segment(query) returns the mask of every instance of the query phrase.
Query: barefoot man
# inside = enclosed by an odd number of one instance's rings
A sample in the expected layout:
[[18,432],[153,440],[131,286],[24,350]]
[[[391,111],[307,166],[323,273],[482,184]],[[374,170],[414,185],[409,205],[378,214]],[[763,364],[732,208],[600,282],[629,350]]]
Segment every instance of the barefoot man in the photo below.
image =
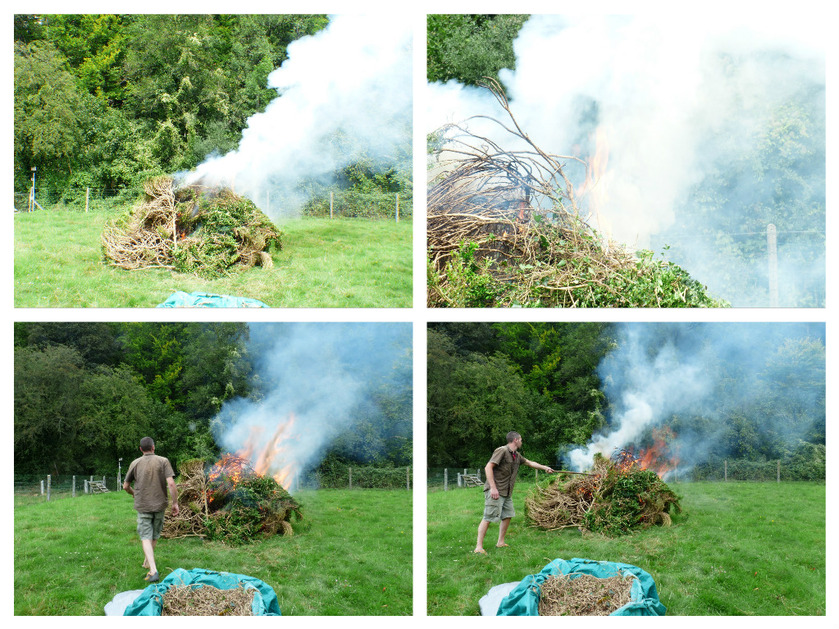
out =
[[519,451],[522,444],[522,436],[516,432],[508,432],[507,437],[507,445],[497,448],[485,468],[487,480],[484,487],[485,505],[483,517],[478,529],[477,544],[474,552],[484,554],[483,542],[490,522],[500,522],[497,547],[506,547],[505,536],[511,519],[515,514],[512,497],[512,493],[519,467],[523,465],[550,473],[555,472],[551,468],[529,460],[522,456]]
[[174,479],[174,471],[168,459],[154,454],[155,447],[154,442],[150,437],[143,437],[140,442],[140,450],[144,455],[130,463],[123,486],[124,490],[134,496],[134,507],[137,512],[137,528],[145,558],[142,567],[149,571],[144,579],[150,583],[159,581],[159,574],[155,563],[154,550],[161,533],[165,511],[168,503],[167,486],[172,496],[172,515],[178,515],[177,489]]

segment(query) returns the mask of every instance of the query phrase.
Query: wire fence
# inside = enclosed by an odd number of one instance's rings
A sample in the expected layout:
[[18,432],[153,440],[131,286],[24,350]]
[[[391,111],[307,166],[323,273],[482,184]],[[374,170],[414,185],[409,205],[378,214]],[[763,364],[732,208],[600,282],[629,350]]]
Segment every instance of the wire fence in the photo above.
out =
[[[303,206],[302,215],[312,217],[385,219],[399,221],[412,219],[412,198],[410,194],[382,192],[360,192],[349,190],[336,190],[309,201]],[[57,191],[38,191],[34,198],[31,189],[14,191],[14,212],[45,210],[55,210],[85,212],[106,211],[123,211],[131,207],[140,194],[139,190],[128,188],[110,188],[73,187]],[[283,201],[267,192],[254,199],[258,207],[269,216],[275,213],[285,214]]]
[[[293,475],[289,481],[288,490],[292,493],[301,490],[332,489],[379,489],[410,490],[413,486],[412,467],[396,467],[342,466],[325,471],[314,470],[303,474]],[[119,475],[50,475],[14,474],[14,496],[36,501],[48,501],[80,497],[106,492],[121,491],[124,477]]]
[[[796,461],[792,460],[756,461],[719,459],[689,467],[677,467],[663,475],[663,480],[670,483],[702,481],[727,482],[770,482],[809,481],[824,482],[826,478],[825,464],[823,460]],[[427,468],[427,491],[444,491],[461,489],[478,486],[474,482],[479,480],[481,487],[486,479],[484,468]],[[520,468],[517,479],[526,481],[538,481],[540,477],[544,479],[544,472],[528,468]]]

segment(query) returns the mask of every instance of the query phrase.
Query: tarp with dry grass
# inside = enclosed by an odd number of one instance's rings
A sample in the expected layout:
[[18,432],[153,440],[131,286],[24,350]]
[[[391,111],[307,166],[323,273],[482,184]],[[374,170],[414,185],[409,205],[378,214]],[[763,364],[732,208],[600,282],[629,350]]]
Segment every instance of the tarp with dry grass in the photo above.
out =
[[655,525],[669,526],[672,522],[670,511],[682,511],[678,496],[651,470],[641,469],[629,453],[622,453],[611,460],[597,454],[592,471],[569,476],[561,474],[549,483],[535,486],[525,499],[526,518],[533,526],[548,530],[575,528],[614,536],[630,533],[634,530]]
[[556,559],[544,567],[538,574],[526,576],[500,603],[497,612],[498,616],[570,616],[633,615],[654,616],[665,615],[666,609],[660,602],[653,577],[646,571],[634,565],[618,562],[574,558],[569,560]]
[[256,474],[244,459],[226,454],[217,464],[209,465],[202,460],[192,460],[179,464],[180,475],[177,482],[179,509],[178,515],[173,515],[170,507],[166,514],[162,536],[168,538],[196,536],[219,540],[231,544],[239,544],[274,535],[293,535],[292,520],[302,519],[301,505],[273,478]]
[[[583,217],[573,182],[566,172],[569,162],[588,171],[589,165],[577,156],[549,154],[537,146],[518,124],[499,84],[491,80],[486,85],[509,118],[506,123],[487,116],[474,116],[464,123],[448,125],[435,133],[441,147],[430,170],[427,213],[428,277],[427,305],[431,307],[494,306],[647,306],[722,305],[706,295],[703,287],[677,266],[652,259],[652,252],[632,252],[596,231]],[[471,121],[497,127],[495,135],[507,137],[506,145],[468,128]]]
[[213,277],[227,274],[236,267],[273,266],[271,252],[282,248],[282,234],[253,202],[224,188],[209,188],[197,185],[176,187],[172,177],[156,177],[144,183],[145,199],[127,214],[106,224],[102,237],[104,255],[111,265],[128,270],[161,268]]

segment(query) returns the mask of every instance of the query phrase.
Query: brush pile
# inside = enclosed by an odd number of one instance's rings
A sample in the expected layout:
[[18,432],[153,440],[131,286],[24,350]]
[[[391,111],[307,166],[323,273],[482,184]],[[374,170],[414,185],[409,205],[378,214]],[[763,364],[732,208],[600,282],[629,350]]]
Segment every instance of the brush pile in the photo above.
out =
[[228,454],[210,468],[201,460],[192,460],[179,465],[181,473],[177,486],[180,510],[177,516],[167,511],[162,537],[172,538],[195,536],[218,540],[235,545],[274,535],[293,535],[292,519],[302,519],[301,505],[271,477],[257,475],[244,459]]
[[677,266],[652,259],[652,251],[628,252],[623,246],[602,236],[582,218],[573,183],[565,171],[569,163],[578,169],[586,168],[586,180],[590,180],[589,165],[578,157],[549,154],[539,148],[519,126],[498,82],[485,84],[509,117],[509,126],[486,116],[471,117],[499,126],[515,150],[505,148],[489,137],[468,130],[464,125],[449,125],[432,134],[440,143],[438,162],[430,173],[427,214],[428,307],[540,306],[545,307],[666,307],[723,305],[707,296],[703,287]]
[[671,506],[681,513],[678,496],[652,471],[640,468],[631,453],[621,452],[610,460],[597,454],[590,474],[572,476],[570,480],[561,474],[546,485],[537,485],[525,499],[526,516],[533,526],[548,530],[572,528],[615,536],[627,534],[637,529],[657,525],[669,526],[672,522],[670,514]]
[[102,235],[104,257],[113,265],[127,270],[161,268],[196,274],[211,278],[229,274],[235,267],[273,266],[270,252],[282,248],[281,234],[268,218],[249,200],[238,196],[228,189],[208,188],[196,185],[176,188],[172,177],[158,177],[144,182],[145,199],[129,213],[107,224]]
[[538,609],[540,616],[606,616],[632,601],[630,595],[632,584],[635,579],[633,575],[621,575],[605,578],[596,577],[588,574],[569,573],[551,576],[541,583]]
[[208,585],[185,585],[169,587],[162,596],[162,605],[161,616],[252,616],[252,605],[256,589],[240,587],[229,589],[221,589]]

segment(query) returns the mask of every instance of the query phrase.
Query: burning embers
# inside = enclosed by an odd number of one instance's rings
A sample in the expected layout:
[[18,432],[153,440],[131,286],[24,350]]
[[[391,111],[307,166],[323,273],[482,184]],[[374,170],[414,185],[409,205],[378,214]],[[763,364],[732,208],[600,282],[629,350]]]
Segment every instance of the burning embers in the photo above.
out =
[[544,486],[538,486],[527,496],[525,504],[528,518],[534,526],[550,530],[556,530],[574,527],[579,529],[613,535],[627,534],[638,528],[645,528],[652,525],[671,525],[670,506],[681,512],[678,496],[651,470],[642,468],[637,458],[627,449],[615,454],[611,460],[596,454],[594,464],[589,473],[568,475],[560,471],[559,477]]

